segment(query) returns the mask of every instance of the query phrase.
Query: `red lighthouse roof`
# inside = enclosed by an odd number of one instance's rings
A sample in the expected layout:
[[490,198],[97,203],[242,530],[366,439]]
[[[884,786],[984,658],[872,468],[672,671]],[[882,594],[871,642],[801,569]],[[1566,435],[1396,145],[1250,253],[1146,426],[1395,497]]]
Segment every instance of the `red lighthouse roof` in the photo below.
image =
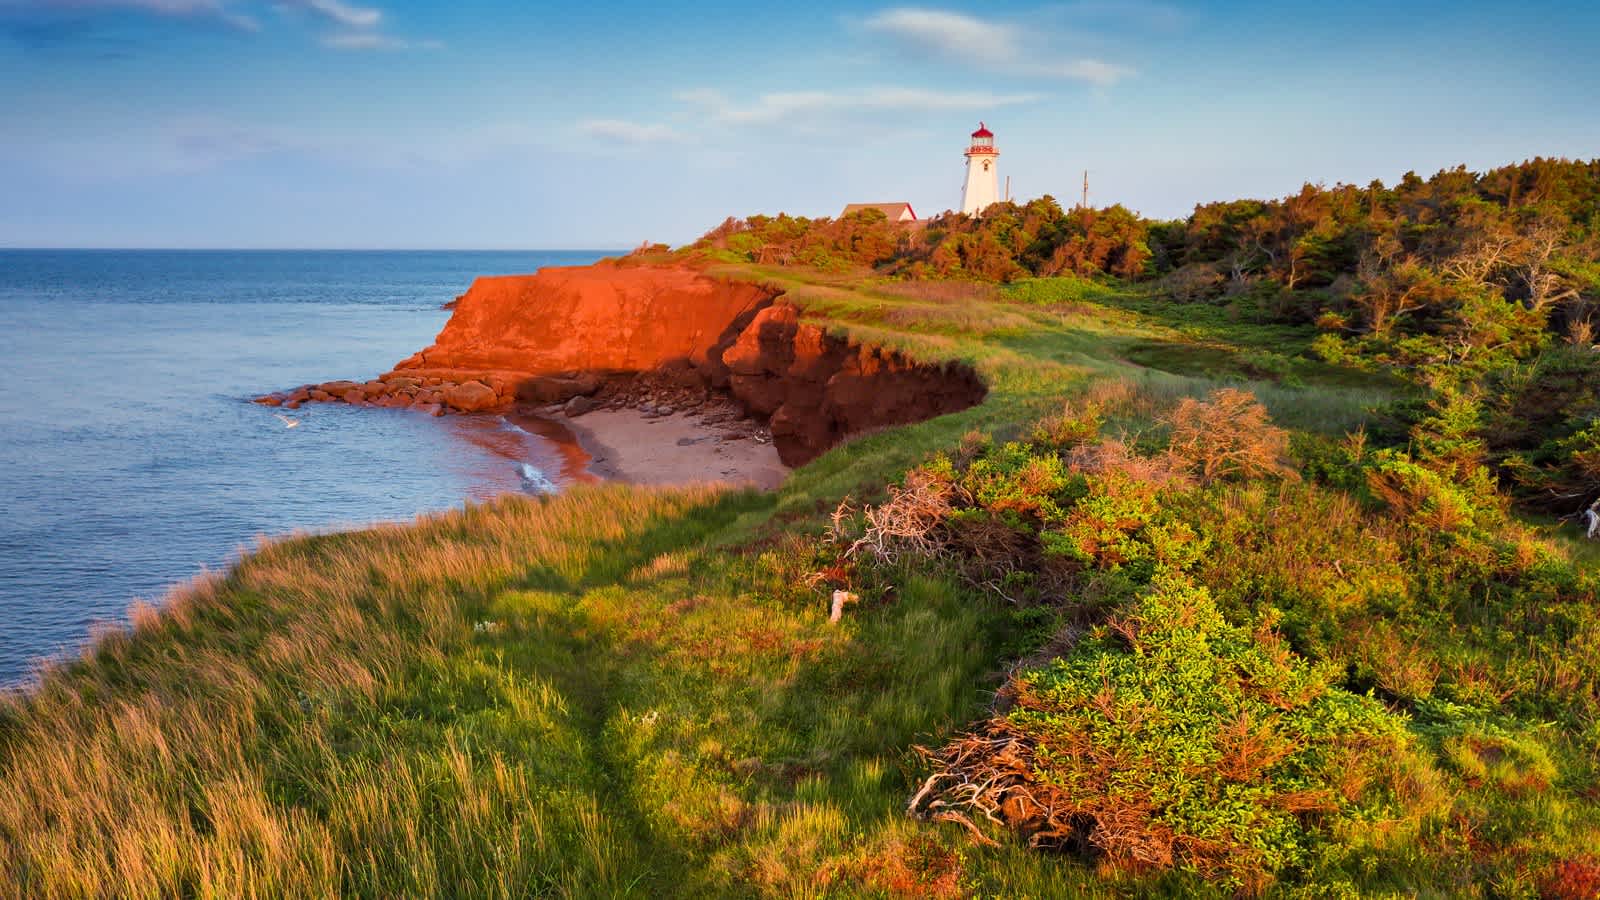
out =
[[986,137],[992,138],[994,136],[992,132],[986,128],[983,122],[980,121],[979,129],[970,134],[973,138]]

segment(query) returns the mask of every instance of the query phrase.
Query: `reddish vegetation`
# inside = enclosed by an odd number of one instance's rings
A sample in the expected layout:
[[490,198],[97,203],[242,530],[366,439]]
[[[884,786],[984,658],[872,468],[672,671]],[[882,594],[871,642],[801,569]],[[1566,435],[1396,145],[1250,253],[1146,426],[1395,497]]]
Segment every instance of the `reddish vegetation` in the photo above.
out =
[[780,292],[757,284],[715,278],[685,267],[598,266],[546,268],[535,275],[480,278],[456,303],[454,313],[433,344],[373,383],[331,382],[258,398],[261,403],[294,407],[313,400],[341,400],[361,404],[426,406],[431,410],[481,411],[521,402],[535,404],[567,403],[573,416],[616,393],[607,386],[646,373],[690,391],[726,391],[753,415],[770,420],[774,443],[784,464],[800,466],[848,435],[875,428],[910,423],[980,403],[987,390],[971,369],[957,365],[933,366],[916,363],[895,352],[857,344],[800,321],[797,307],[775,301]]
[[1547,900],[1593,900],[1600,897],[1600,860],[1575,858],[1560,861],[1549,868],[1539,880],[1538,888],[1541,897]]

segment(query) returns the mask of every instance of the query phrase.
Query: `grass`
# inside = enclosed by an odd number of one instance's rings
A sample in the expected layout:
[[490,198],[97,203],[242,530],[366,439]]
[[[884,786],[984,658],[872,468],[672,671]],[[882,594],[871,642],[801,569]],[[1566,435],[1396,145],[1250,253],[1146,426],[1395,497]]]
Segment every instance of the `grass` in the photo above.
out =
[[847,579],[862,600],[829,625],[827,573],[839,551],[822,539],[838,501],[881,503],[890,484],[975,431],[1011,441],[1067,402],[1104,408],[1104,432],[1145,448],[1165,442],[1164,411],[1227,386],[1249,388],[1293,435],[1305,480],[1221,482],[1173,502],[1210,548],[1191,572],[1235,628],[1276,609],[1286,646],[1354,694],[1369,694],[1399,718],[1437,773],[1440,810],[1407,841],[1310,868],[1324,880],[1283,879],[1281,891],[1521,897],[1585,884],[1600,838],[1596,710],[1600,647],[1590,544],[1508,528],[1480,571],[1451,563],[1449,553],[1479,559],[1477,545],[1429,546],[1354,484],[1333,484],[1340,438],[1399,387],[1310,358],[1305,335],[1209,321],[1185,325],[1142,294],[1073,279],[1037,280],[1006,290],[871,281],[857,275],[729,266],[723,273],[778,284],[819,324],[932,361],[967,360],[992,387],[983,405],[917,425],[857,437],[794,473],[778,493],[584,486],[547,500],[510,497],[397,527],[269,541],[228,572],[176,591],[0,707],[0,897],[1228,896],[1235,889],[1194,872],[1110,869],[1079,853],[1037,853],[1000,831],[993,849],[970,842],[964,829],[906,817],[906,804],[928,768],[914,746],[938,747],[987,717],[1016,660],[1037,653],[1060,625],[1050,608],[1012,605],[937,563],[862,566]]

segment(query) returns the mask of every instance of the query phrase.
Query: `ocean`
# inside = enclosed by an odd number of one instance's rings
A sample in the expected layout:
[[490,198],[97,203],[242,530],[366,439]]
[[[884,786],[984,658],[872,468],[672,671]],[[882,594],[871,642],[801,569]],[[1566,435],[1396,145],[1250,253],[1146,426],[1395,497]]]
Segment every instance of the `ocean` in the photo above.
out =
[[480,275],[526,273],[548,265],[586,264],[610,252],[81,251],[0,250],[0,495],[6,507],[0,518],[0,685],[22,683],[40,657],[75,651],[96,623],[120,622],[133,599],[158,600],[169,586],[207,570],[223,569],[259,536],[402,520],[506,492],[549,490],[586,476],[557,425],[485,416],[433,418],[407,411],[315,403],[288,414],[301,422],[292,429],[249,398],[269,391],[339,378],[367,380],[431,342],[450,314],[441,308]]

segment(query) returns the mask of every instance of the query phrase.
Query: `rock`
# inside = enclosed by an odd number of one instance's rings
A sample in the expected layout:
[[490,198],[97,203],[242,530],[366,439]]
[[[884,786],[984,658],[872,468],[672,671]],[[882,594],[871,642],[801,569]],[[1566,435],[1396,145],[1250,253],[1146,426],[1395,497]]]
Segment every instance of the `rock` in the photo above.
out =
[[364,383],[362,386],[363,391],[369,399],[375,399],[384,396],[390,392],[390,386],[381,380],[374,380]]
[[319,402],[328,402],[334,399],[332,394],[319,388],[309,391],[309,396],[311,400]]
[[391,374],[382,379],[389,387],[392,391],[406,391],[415,392],[417,388],[422,386],[421,380],[412,377],[404,376],[399,376]]
[[453,387],[445,391],[444,400],[451,407],[466,412],[475,412],[492,408],[499,404],[499,398],[493,388],[482,382],[473,380]]
[[301,401],[291,399],[284,402],[284,407],[292,410],[301,408],[302,403]]
[[277,394],[270,394],[261,396],[255,398],[252,402],[258,404],[270,407],[278,407],[283,403],[283,399],[281,395]]
[[665,361],[657,367],[653,374],[664,382],[678,389],[698,392],[703,391],[709,386],[709,378],[703,373],[687,358]]
[[351,389],[361,387],[356,382],[345,380],[339,380],[324,383],[318,386],[320,389],[333,396],[341,397]]
[[589,396],[577,396],[568,401],[563,409],[568,417],[576,418],[594,410],[599,404]]
[[579,373],[571,376],[539,376],[523,379],[515,384],[514,393],[517,400],[525,403],[538,404],[561,403],[578,396],[589,396],[598,391],[602,383],[599,377],[591,373]]
[[359,387],[352,387],[343,392],[340,396],[343,401],[350,404],[360,404],[364,402],[366,398],[364,390]]
[[301,387],[290,393],[287,399],[288,402],[298,403],[297,404],[306,402],[311,399],[311,390],[307,387]]
[[762,285],[714,277],[689,267],[599,265],[544,268],[534,275],[481,277],[465,293],[433,345],[395,368],[448,378],[450,373],[501,373],[509,377],[559,377],[561,373],[643,372],[669,361],[685,360],[712,380],[724,370],[720,358],[757,310],[769,304],[778,291]]

